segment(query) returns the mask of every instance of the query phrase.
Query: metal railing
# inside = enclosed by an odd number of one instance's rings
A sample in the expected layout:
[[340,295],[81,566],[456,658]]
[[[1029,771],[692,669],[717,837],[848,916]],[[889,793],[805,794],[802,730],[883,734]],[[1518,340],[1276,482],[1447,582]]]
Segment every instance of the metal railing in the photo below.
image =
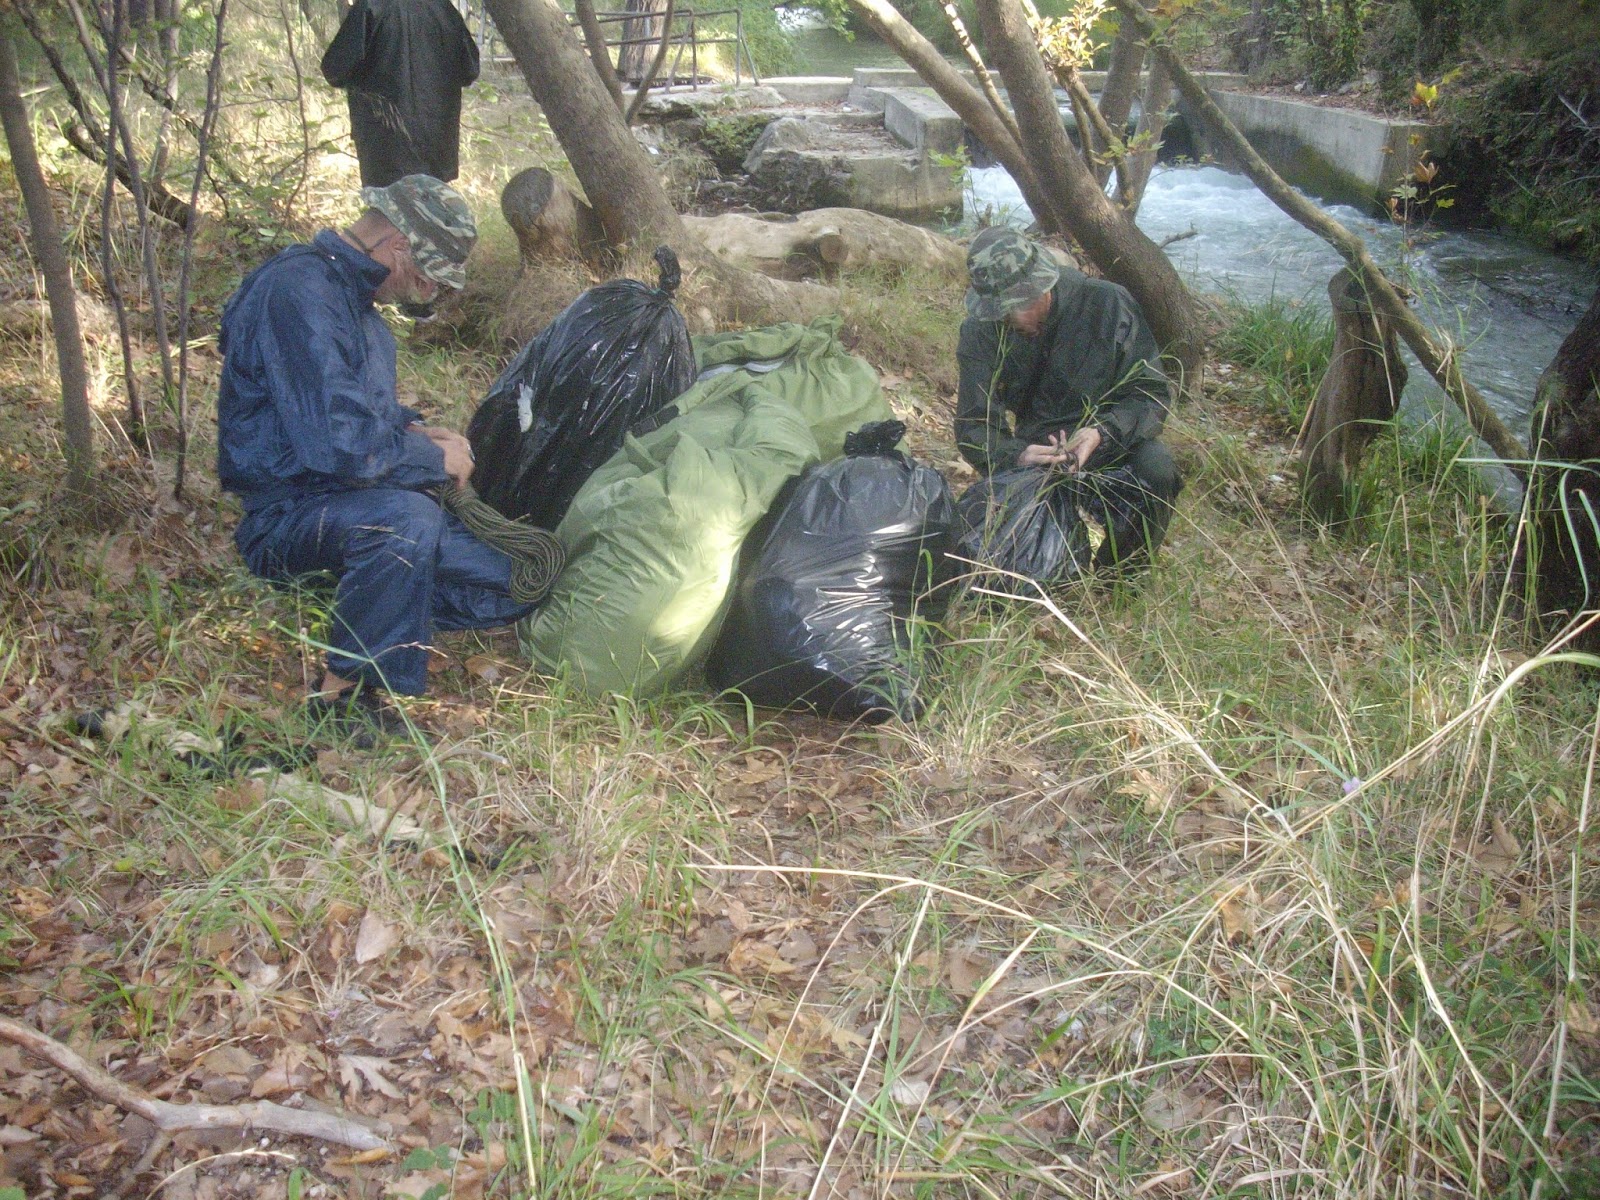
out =
[[[686,52],[690,60],[688,82],[691,90],[697,90],[702,79],[699,68],[699,51],[702,46],[733,45],[734,85],[741,86],[745,66],[754,85],[760,81],[752,53],[743,36],[742,11],[734,7],[703,11],[690,8],[674,8],[668,33],[668,47],[676,49],[669,70],[651,86],[664,89],[676,85]],[[497,62],[513,61],[486,10],[485,0],[455,0],[477,43],[481,57]],[[606,47],[620,51],[640,45],[649,53],[661,43],[660,23],[665,12],[635,12],[603,11],[595,14],[601,25],[637,22],[654,26],[656,33],[631,37],[625,26],[619,38],[606,38]],[[708,31],[702,34],[701,23],[732,15],[735,30],[731,35]],[[568,21],[576,25],[576,15],[568,13]]]

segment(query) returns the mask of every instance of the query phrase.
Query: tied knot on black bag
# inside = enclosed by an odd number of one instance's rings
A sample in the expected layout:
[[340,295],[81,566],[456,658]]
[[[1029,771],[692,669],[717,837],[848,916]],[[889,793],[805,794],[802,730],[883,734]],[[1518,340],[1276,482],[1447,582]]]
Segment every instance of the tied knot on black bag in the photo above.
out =
[[669,298],[674,297],[681,284],[682,276],[681,265],[674,251],[669,246],[663,245],[654,250],[653,258],[659,269],[657,289]]
[[846,457],[880,456],[894,454],[898,445],[906,435],[907,427],[904,422],[897,420],[887,420],[867,424],[845,437],[843,451]]

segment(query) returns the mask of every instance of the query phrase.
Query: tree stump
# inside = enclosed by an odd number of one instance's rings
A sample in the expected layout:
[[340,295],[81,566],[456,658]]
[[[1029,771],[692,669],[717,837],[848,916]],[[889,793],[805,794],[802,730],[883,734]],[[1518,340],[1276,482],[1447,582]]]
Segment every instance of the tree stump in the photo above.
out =
[[1302,493],[1307,509],[1323,523],[1340,523],[1351,517],[1348,483],[1368,445],[1394,416],[1408,373],[1400,358],[1395,330],[1375,311],[1360,280],[1347,268],[1341,268],[1328,284],[1335,334],[1329,369],[1320,384],[1296,444],[1301,457]]
[[[1600,293],[1598,289],[1588,308],[1538,381],[1530,429],[1534,465],[1529,478],[1528,520],[1513,563],[1513,580],[1537,620],[1547,628],[1558,628],[1600,608]],[[1581,649],[1600,652],[1600,624],[1582,625],[1570,644]]]
[[517,237],[523,269],[540,256],[588,257],[604,244],[604,234],[598,217],[590,206],[545,168],[530,168],[516,174],[502,190],[501,208],[506,221]]

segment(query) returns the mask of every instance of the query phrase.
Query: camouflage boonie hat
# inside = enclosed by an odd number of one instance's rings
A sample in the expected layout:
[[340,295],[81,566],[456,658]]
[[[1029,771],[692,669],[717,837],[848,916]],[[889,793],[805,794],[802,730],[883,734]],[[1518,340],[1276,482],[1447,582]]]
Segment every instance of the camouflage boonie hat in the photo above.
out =
[[1036,243],[1011,228],[993,226],[983,230],[974,237],[968,249],[967,263],[971,285],[965,296],[967,313],[981,320],[1000,320],[1013,311],[1032,303],[1054,286],[1060,276],[1060,269],[1052,256]]
[[446,287],[459,290],[465,285],[464,265],[477,237],[475,221],[464,199],[450,186],[428,175],[415,174],[406,176],[383,188],[364,188],[360,195],[365,207],[377,210],[406,235],[416,264],[423,275]]

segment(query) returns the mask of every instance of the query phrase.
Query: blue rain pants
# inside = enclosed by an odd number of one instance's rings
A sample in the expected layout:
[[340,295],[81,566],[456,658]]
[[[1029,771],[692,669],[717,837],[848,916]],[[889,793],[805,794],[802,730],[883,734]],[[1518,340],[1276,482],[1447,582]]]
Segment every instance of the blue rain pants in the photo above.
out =
[[337,675],[401,694],[420,695],[426,690],[428,647],[436,630],[492,627],[514,622],[534,607],[514,601],[509,594],[511,561],[506,554],[479,541],[460,521],[423,492],[375,487],[321,493],[280,501],[246,514],[236,533],[236,543],[252,572],[270,581],[286,584],[325,572],[337,580],[328,666]]

